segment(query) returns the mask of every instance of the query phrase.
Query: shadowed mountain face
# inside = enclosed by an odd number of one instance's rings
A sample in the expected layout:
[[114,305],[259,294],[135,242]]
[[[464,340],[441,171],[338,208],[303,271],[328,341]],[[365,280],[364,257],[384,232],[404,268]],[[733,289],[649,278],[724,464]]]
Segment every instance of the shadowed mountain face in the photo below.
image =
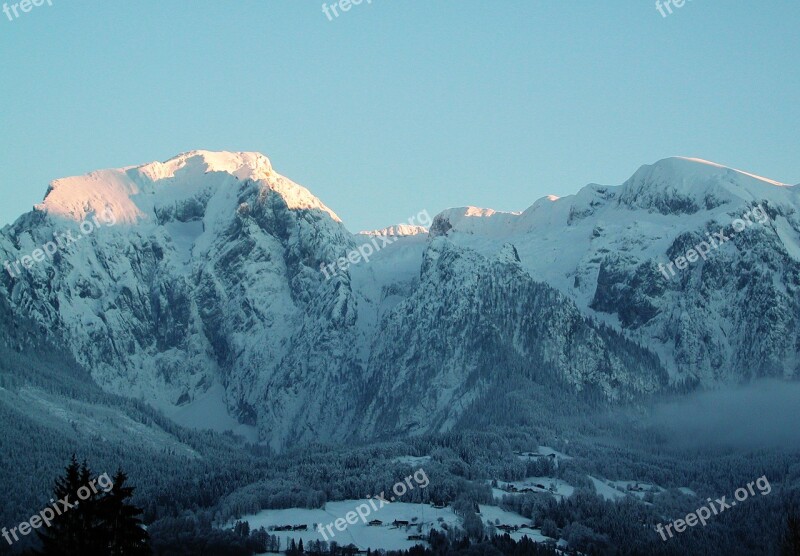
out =
[[[543,199],[521,214],[471,208],[447,210],[435,218],[429,235],[418,226],[384,238],[349,233],[335,214],[307,190],[274,172],[262,154],[191,152],[169,161],[54,181],[43,203],[0,234],[0,257],[12,264],[2,276],[3,327],[14,328],[22,318],[43,328],[107,391],[145,399],[180,422],[220,428],[227,413],[279,450],[291,443],[448,430],[477,406],[502,405],[505,398],[488,394],[523,385],[576,394],[589,402],[622,403],[665,390],[686,380],[711,385],[763,376],[794,378],[797,359],[800,234],[795,189],[702,161],[672,158],[643,168],[621,187],[588,186],[572,197]],[[331,277],[319,270],[370,241],[375,254]],[[667,266],[720,231],[729,238],[686,265]],[[74,241],[38,258],[34,253],[70,231]],[[737,220],[748,211],[751,217],[740,231]]]

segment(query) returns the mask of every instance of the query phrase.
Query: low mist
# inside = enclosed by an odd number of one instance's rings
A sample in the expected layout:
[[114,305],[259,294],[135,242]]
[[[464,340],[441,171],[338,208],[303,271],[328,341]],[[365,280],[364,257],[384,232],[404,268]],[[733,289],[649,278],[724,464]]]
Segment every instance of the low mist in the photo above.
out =
[[653,425],[666,431],[667,436],[678,445],[689,448],[718,448],[749,449],[785,447],[789,449],[800,449],[800,383],[771,380],[763,380],[741,387],[696,393],[675,401],[657,405],[653,411]]

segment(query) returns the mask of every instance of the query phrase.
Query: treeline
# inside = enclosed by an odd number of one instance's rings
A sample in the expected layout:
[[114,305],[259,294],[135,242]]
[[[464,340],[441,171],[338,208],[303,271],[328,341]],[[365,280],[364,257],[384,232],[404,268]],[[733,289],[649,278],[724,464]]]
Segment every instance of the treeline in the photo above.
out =
[[706,500],[683,495],[678,505],[675,498],[662,499],[660,494],[651,506],[627,497],[615,502],[608,501],[589,490],[580,489],[571,497],[557,501],[548,495],[535,493],[504,497],[501,504],[503,508],[527,517],[547,536],[567,540],[569,548],[586,555],[625,554],[679,555],[690,554],[800,554],[800,552],[781,552],[785,547],[800,546],[800,512],[800,491],[774,492],[767,496],[757,495],[710,519],[704,527],[691,528],[664,541],[656,532],[655,525],[669,523],[672,519],[681,518],[707,504]]
[[[323,446],[314,446],[293,452],[272,460],[269,478],[257,481],[237,490],[220,501],[215,521],[223,523],[266,509],[279,509],[295,507],[319,508],[329,501],[363,498],[383,492],[390,492],[393,486],[419,468],[423,468],[430,480],[429,487],[410,490],[403,496],[402,502],[448,504],[464,493],[477,503],[490,504],[493,499],[488,478],[496,477],[511,480],[524,478],[529,471],[550,471],[553,463],[526,462],[513,455],[511,446],[501,433],[465,432],[410,439],[404,441],[334,449]],[[395,461],[401,456],[428,458],[414,464]],[[535,449],[535,441],[530,436],[526,443],[527,449]]]
[[[313,556],[356,556],[365,554],[352,545],[341,545],[334,541],[330,542],[317,540],[306,543],[292,539],[286,546],[280,546],[280,542],[267,540],[270,536],[262,529],[244,535],[237,532],[224,532],[205,529],[201,531],[192,530],[192,537],[184,540],[175,538],[168,542],[161,541],[153,548],[156,556],[195,556],[199,554],[212,554],[216,556],[249,556],[270,552],[280,552],[290,556],[308,555]],[[571,554],[575,552],[562,549],[557,551],[553,546],[534,542],[527,537],[515,542],[508,534],[485,536],[476,541],[461,532],[447,532],[431,531],[425,542],[405,551],[368,549],[366,554],[378,556],[418,556],[485,555],[498,554],[516,556],[549,556]]]
[[217,556],[250,556],[254,554],[275,553],[288,547],[282,546],[280,538],[269,533],[263,528],[250,531],[249,524],[240,522],[232,529],[221,529],[213,526],[210,512],[200,512],[196,515],[190,514],[175,518],[164,518],[153,524],[149,529],[152,540],[153,553],[158,556],[195,556],[199,554],[207,554]]

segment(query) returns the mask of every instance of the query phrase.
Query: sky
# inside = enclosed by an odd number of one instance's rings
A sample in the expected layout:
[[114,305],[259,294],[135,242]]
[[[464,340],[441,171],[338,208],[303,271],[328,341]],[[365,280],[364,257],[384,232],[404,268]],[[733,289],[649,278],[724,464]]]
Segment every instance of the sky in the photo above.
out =
[[787,183],[800,183],[800,14],[796,0],[692,0],[663,17],[651,0],[590,1],[366,0],[328,19],[319,0],[157,1],[118,2],[47,0],[39,7],[0,17],[0,225],[10,223],[41,200],[50,180],[103,168],[137,165],[197,149],[263,152],[277,171],[310,189],[355,231],[405,222],[416,213],[469,205],[520,212],[547,194],[568,195],[589,183],[620,184],[640,166],[673,155],[700,157]]

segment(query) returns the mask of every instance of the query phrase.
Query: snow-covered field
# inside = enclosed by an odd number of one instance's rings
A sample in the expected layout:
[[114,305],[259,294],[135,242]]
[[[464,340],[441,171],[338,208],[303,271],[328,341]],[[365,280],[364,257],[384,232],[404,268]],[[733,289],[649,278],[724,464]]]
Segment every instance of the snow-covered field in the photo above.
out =
[[[557,497],[570,497],[574,492],[574,487],[565,481],[556,478],[546,477],[529,477],[520,481],[498,482],[498,488],[493,489],[495,498],[501,498],[505,495],[512,495],[529,489],[534,492],[544,492],[552,494]],[[510,491],[512,487],[518,492]]]
[[[345,546],[352,544],[362,550],[373,549],[407,549],[419,544],[420,540],[409,540],[409,536],[416,535],[427,536],[432,528],[442,530],[443,526],[461,526],[461,520],[450,507],[436,508],[429,505],[395,502],[378,509],[367,517],[367,522],[380,519],[381,525],[371,526],[359,520],[354,524],[349,524],[343,532],[331,527],[335,536],[331,537],[325,529],[329,541],[334,541]],[[305,509],[297,508],[278,510],[265,510],[255,515],[245,516],[240,520],[248,522],[251,530],[263,527],[271,534],[281,538],[281,546],[285,548],[293,538],[297,543],[302,539],[305,545],[311,541],[326,541],[325,537],[316,529],[319,524],[326,526],[354,511],[365,500],[348,500],[327,503],[323,509]],[[518,540],[526,536],[537,542],[553,541],[542,535],[540,530],[529,527],[530,520],[518,514],[512,513],[495,506],[480,505],[480,515],[485,525],[504,525],[521,528],[510,533],[513,538]],[[290,526],[295,527],[306,525],[307,531],[273,531],[273,527]],[[394,526],[396,521],[409,521],[409,525]]]
[[[666,489],[658,485],[640,481],[622,480],[613,481],[589,476],[595,488],[596,493],[608,500],[617,500],[626,496],[631,496],[643,502],[648,493],[650,493],[655,496],[664,493]],[[677,490],[686,495],[696,497],[697,493],[686,487],[681,487]]]
[[626,493],[622,492],[616,488],[607,484],[605,480],[598,479],[590,475],[589,477],[593,483],[596,493],[606,499],[612,501],[617,500],[626,496]]
[[496,506],[480,505],[480,516],[485,524],[519,526],[525,526],[530,524],[530,519],[524,517],[518,514],[504,510]]
[[[408,540],[409,535],[427,535],[432,528],[441,529],[445,523],[449,526],[460,525],[461,521],[449,507],[438,509],[429,505],[395,502],[380,508],[367,517],[367,521],[380,520],[383,524],[379,526],[369,526],[360,520],[353,524],[348,524],[347,528],[342,532],[333,527],[334,538],[329,536],[328,541],[334,541],[344,546],[352,544],[363,550],[380,548],[385,549],[408,549],[420,543],[416,540]],[[284,548],[291,539],[305,542],[326,540],[316,529],[318,524],[326,526],[354,511],[359,506],[365,503],[365,500],[348,500],[327,503],[323,509],[305,509],[265,510],[255,515],[243,517],[241,521],[247,521],[251,529],[264,528],[281,539]],[[307,525],[307,531],[269,531],[271,527],[287,525]],[[396,527],[392,525],[395,520],[408,521],[411,525]]]
[[536,542],[556,542],[556,540],[542,535],[541,530],[531,527],[531,520],[513,512],[509,512],[495,506],[480,505],[480,517],[482,518],[484,525],[493,525],[498,528],[505,525],[520,528],[515,531],[508,531],[509,535],[515,540],[520,540],[526,536]]
[[415,456],[400,456],[390,460],[394,463],[399,463],[409,465],[413,467],[421,466],[427,463],[431,460],[431,456],[423,456],[419,457]]

